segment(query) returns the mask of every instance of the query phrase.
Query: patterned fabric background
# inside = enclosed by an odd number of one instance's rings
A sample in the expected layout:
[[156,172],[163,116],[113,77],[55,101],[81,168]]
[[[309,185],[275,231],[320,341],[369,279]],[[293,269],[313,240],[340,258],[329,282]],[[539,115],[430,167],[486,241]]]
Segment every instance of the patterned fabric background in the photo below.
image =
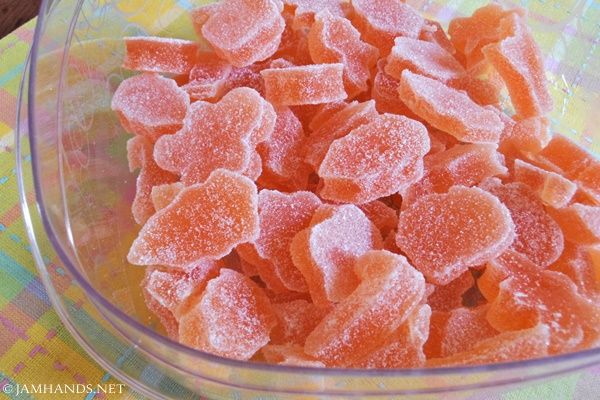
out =
[[[13,128],[15,124],[15,113],[17,92],[25,60],[32,38],[35,21],[32,21],[0,41],[0,398],[20,399],[41,398],[55,398],[59,396],[20,395],[3,393],[2,389],[7,385],[22,384],[76,384],[118,383],[85,354],[67,332],[53,310],[38,277],[29,248],[19,206],[15,170]],[[600,365],[593,369],[515,390],[498,389],[497,394],[485,399],[495,400],[556,399],[597,399],[600,392]],[[591,43],[586,48],[592,62],[600,60],[600,55],[596,48],[600,41],[600,5],[598,1],[591,0],[582,2],[594,11],[591,15],[596,19],[595,32],[590,33]],[[124,399],[142,397],[126,389],[121,395],[107,395],[96,393],[64,398],[101,399],[105,398]],[[567,77],[565,82],[581,84],[588,77],[580,72]],[[567,2],[540,1],[550,7],[560,7]],[[60,263],[55,256],[49,255],[58,274],[61,270]]]

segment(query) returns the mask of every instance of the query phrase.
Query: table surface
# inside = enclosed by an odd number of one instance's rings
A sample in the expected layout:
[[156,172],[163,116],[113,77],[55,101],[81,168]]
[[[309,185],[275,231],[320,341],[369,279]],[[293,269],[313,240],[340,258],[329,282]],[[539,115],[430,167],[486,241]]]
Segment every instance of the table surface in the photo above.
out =
[[32,18],[37,15],[40,6],[41,0],[0,0],[0,38],[2,38],[31,19]]
[[[13,395],[2,394],[2,390],[6,385],[23,384],[63,384],[116,382],[82,351],[70,336],[53,310],[40,282],[29,250],[19,206],[15,173],[13,132],[17,93],[25,58],[31,42],[34,22],[31,21],[0,41],[0,124],[0,397],[18,399]],[[581,399],[600,399],[600,367],[514,390],[499,389],[496,394],[488,396],[485,400],[509,400],[542,399],[548,400]],[[111,399],[141,398],[136,394],[128,390],[121,395],[110,395]],[[81,399],[106,398],[104,394],[81,395]],[[34,398],[57,398],[50,396],[37,396]],[[18,396],[19,400],[35,396]]]

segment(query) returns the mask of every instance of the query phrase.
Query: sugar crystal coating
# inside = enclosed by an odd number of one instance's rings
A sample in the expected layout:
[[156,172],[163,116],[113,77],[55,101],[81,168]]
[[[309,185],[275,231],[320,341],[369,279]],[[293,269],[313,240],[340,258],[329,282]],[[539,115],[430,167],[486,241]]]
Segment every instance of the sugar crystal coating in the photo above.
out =
[[545,170],[522,160],[515,160],[514,165],[514,177],[515,181],[525,184],[531,188],[538,196],[543,203],[554,208],[562,208],[570,203],[577,190],[577,185],[571,181],[557,173]]
[[301,299],[283,303],[273,304],[273,310],[278,320],[278,324],[273,330],[271,334],[271,343],[276,344],[294,344],[303,345],[308,335],[318,324],[323,317],[329,312],[329,308],[320,308],[305,300]]
[[145,73],[124,80],[119,86],[112,99],[111,108],[117,112],[123,126],[128,132],[144,136],[154,141],[164,134],[173,134],[181,128],[189,108],[190,101],[188,95],[178,87],[175,81],[152,73]]
[[219,98],[225,93],[226,84],[228,79],[232,72],[232,66],[225,61],[218,59],[213,53],[205,52],[198,55],[198,59],[189,73],[189,82],[182,87],[189,95],[193,101],[204,100],[211,100]]
[[345,0],[284,0],[284,4],[295,7],[294,14],[293,27],[295,30],[310,29],[313,25],[317,14],[324,11],[336,17],[345,17],[349,12],[350,6]]
[[437,285],[427,299],[428,303],[434,311],[444,311],[448,312],[461,307],[463,303],[463,295],[474,285],[475,281],[470,271],[466,271],[457,278],[445,285]]
[[197,60],[199,48],[196,42],[178,39],[155,37],[125,37],[126,53],[125,59],[123,63],[123,68],[144,72],[154,72],[174,74],[188,74],[194,66]]
[[550,214],[560,226],[564,234],[565,239],[572,242],[584,245],[592,245],[600,243],[600,207],[596,206],[590,206],[578,203],[576,203],[560,209],[548,209]]
[[181,182],[174,182],[176,183],[158,185],[152,187],[151,194],[151,200],[154,207],[157,212],[169,205],[176,196],[183,190],[184,186]]
[[446,194],[434,194],[422,197],[400,214],[397,241],[400,248],[405,251],[414,266],[422,272],[430,282],[440,285],[446,284],[457,278],[471,266],[477,266],[498,256],[510,246],[515,238],[514,225],[508,209],[495,197],[480,189],[455,186]]

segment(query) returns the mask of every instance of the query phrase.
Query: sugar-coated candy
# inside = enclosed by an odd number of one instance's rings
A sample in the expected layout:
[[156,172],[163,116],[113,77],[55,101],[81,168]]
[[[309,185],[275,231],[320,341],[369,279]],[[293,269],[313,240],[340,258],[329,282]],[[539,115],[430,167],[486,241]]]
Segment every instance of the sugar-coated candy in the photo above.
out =
[[256,247],[250,243],[242,243],[236,247],[236,251],[242,262],[250,264],[269,290],[277,294],[282,294],[289,293],[289,291],[278,276],[276,269],[273,263],[257,254]]
[[335,140],[345,136],[358,127],[373,121],[378,115],[373,101],[361,102],[355,101],[346,105],[337,111],[308,137],[305,150],[306,154],[305,161],[317,170],[326,155],[331,145]]
[[308,335],[318,324],[325,315],[329,312],[329,308],[320,308],[305,300],[300,299],[288,302],[273,304],[273,310],[277,318],[278,323],[271,333],[271,344],[294,344],[303,345]]
[[377,63],[379,52],[377,48],[361,41],[360,34],[346,18],[334,16],[326,11],[317,14],[315,22],[312,26],[308,35],[308,44],[311,57],[314,63],[342,63],[344,67],[344,85],[349,98],[354,98],[359,94],[367,91],[370,77],[370,70]]
[[544,204],[554,208],[561,208],[567,206],[573,198],[577,190],[577,185],[560,174],[542,169],[525,161],[516,159],[514,163],[514,180],[527,185],[535,192]]
[[473,102],[465,93],[447,86],[439,81],[404,70],[401,77],[399,89],[400,97],[414,113],[433,126],[452,135],[461,141],[473,143],[498,143],[504,125],[495,112],[486,109]]
[[469,68],[481,62],[484,57],[481,49],[488,44],[495,43],[504,38],[507,34],[500,30],[501,21],[508,16],[512,14],[522,15],[525,11],[520,8],[505,10],[500,5],[492,3],[476,10],[471,16],[455,18],[449,23],[448,34],[453,45],[465,58],[465,62]]
[[287,107],[282,107],[276,110],[277,117],[274,129],[269,140],[258,145],[258,150],[262,158],[263,166],[263,172],[262,176],[265,182],[275,183],[280,187],[292,190],[301,190],[306,188],[309,174],[310,174],[310,168],[304,161],[304,156],[303,149],[306,141],[306,137],[301,122],[291,110]]
[[397,241],[398,245],[407,255],[415,267],[425,275],[430,283],[445,285],[458,277],[470,267],[480,265],[502,254],[512,243],[515,237],[514,226],[509,210],[494,196],[480,189],[455,186],[446,194],[434,194],[421,197],[400,214]]
[[511,361],[516,361],[543,357],[548,355],[549,339],[551,335],[549,327],[544,324],[539,324],[531,328],[501,333],[492,337],[478,342],[469,350],[443,358],[437,358],[427,359],[427,367],[444,367],[470,365],[490,364]]
[[258,254],[273,263],[276,273],[285,286],[290,290],[302,292],[306,292],[308,288],[303,276],[293,263],[289,248],[294,236],[299,232],[309,226],[312,216],[321,203],[317,196],[310,192],[297,192],[290,194],[267,190],[262,190],[259,195],[259,202],[258,207],[259,211],[260,233],[254,244]]
[[432,315],[430,333],[429,339],[425,346],[425,352],[428,358],[443,358],[467,351],[471,350],[479,342],[498,335],[498,331],[493,328],[487,321],[486,316],[489,306],[484,305],[474,308],[460,307],[447,312],[439,311],[434,311]]
[[520,15],[514,13],[509,15],[501,21],[501,30],[505,32],[507,37],[499,42],[487,45],[482,50],[486,58],[494,67],[503,79],[508,89],[513,106],[519,119],[538,116],[550,112],[554,106],[549,92],[543,64],[543,58],[540,50]]
[[394,0],[381,0],[377,1],[367,0],[351,0],[354,12],[353,17],[353,22],[360,32],[364,40],[378,48],[381,52],[381,56],[387,56],[394,44],[394,39],[399,36],[415,38],[419,36],[424,25],[425,21],[412,7],[400,1]]
[[145,73],[123,80],[113,96],[111,105],[112,109],[118,113],[122,125],[128,132],[144,136],[154,141],[163,134],[172,134],[178,131],[182,126],[190,105],[189,97],[186,92],[179,88],[174,80],[162,77],[153,73]]
[[468,270],[446,285],[436,285],[432,293],[427,298],[428,303],[434,311],[452,311],[453,309],[460,308],[463,304],[463,296],[470,288],[474,286],[475,281],[470,271]]
[[312,357],[308,356],[304,351],[302,346],[297,344],[286,344],[282,345],[270,344],[261,349],[261,352],[266,362],[282,365],[310,367],[325,367],[325,365],[321,362]]
[[391,231],[397,228],[398,222],[398,214],[396,210],[390,207],[380,200],[377,200],[359,205],[359,207],[374,225],[378,228],[384,238]]
[[532,153],[537,153],[546,147],[552,138],[549,128],[549,120],[545,117],[536,116],[517,121],[510,131],[509,135],[503,135],[500,143],[501,149],[507,146],[511,146],[523,152]]
[[583,245],[592,245],[600,243],[600,207],[576,203],[560,209],[548,209],[550,214],[560,226],[564,234],[565,240]]
[[456,50],[453,45],[448,36],[439,22],[432,20],[428,20],[426,19],[423,26],[418,38],[421,40],[437,44],[449,53],[453,55],[456,54]]
[[559,168],[558,172],[573,180],[577,179],[581,173],[593,163],[594,159],[592,155],[587,152],[584,148],[579,146],[573,141],[562,134],[556,133],[545,148],[535,155],[535,160],[541,162],[555,166]]
[[241,175],[221,169],[213,172],[205,183],[186,187],[169,206],[159,211],[148,220],[133,243],[128,255],[129,262],[136,265],[158,265],[175,266],[184,265],[202,258],[219,258],[228,254],[237,244],[251,241],[258,237],[259,229],[257,192],[254,183]]
[[586,195],[591,198],[594,203],[600,205],[600,162],[596,160],[592,160],[589,166],[580,173],[578,174],[576,183],[581,191],[585,192]]
[[514,252],[508,252],[490,266],[503,269],[507,277],[499,283],[498,294],[491,303],[487,318],[491,325],[499,331],[511,331],[530,328],[540,323],[546,324],[550,327],[549,354],[557,354],[586,348],[598,342],[600,338],[600,308],[577,292],[577,286],[565,275],[559,272],[544,270],[530,263],[528,259]]
[[392,333],[385,344],[380,348],[376,350],[363,359],[353,364],[352,367],[361,368],[419,368],[424,366],[426,361],[426,357],[423,350],[424,345],[428,338],[429,334],[429,326],[431,314],[431,309],[427,304],[418,306],[400,326],[396,331]]
[[317,130],[338,112],[345,108],[349,104],[344,101],[337,101],[317,106],[317,110],[311,118],[308,124],[308,130],[312,132]]
[[197,43],[192,41],[178,39],[157,37],[125,37],[124,40],[126,48],[126,53],[123,67],[127,69],[144,72],[153,72],[175,74],[181,75],[189,73],[195,65],[198,59],[198,54],[199,48]]
[[157,142],[154,149],[154,157],[158,165],[167,170],[181,174],[183,183],[188,185],[203,182],[216,168],[224,168],[241,173],[249,167],[256,145],[268,139],[274,129],[276,117],[274,109],[254,90],[247,88],[239,88],[230,92],[217,103],[197,102],[192,104],[190,112],[185,120],[183,129],[175,134],[161,137]]
[[139,168],[140,171],[136,181],[136,194],[132,206],[132,212],[135,222],[141,225],[144,224],[149,217],[153,215],[156,210],[153,204],[151,195],[153,186],[172,183],[178,180],[177,176],[160,168],[155,162],[152,156],[153,150],[153,144],[150,140],[143,136],[135,136],[127,141],[127,145],[128,161],[130,170],[133,171]]
[[508,208],[515,226],[516,237],[510,248],[524,255],[534,263],[542,267],[546,267],[558,259],[564,248],[564,237],[559,225],[546,211],[542,203],[528,186],[518,183],[502,184],[498,182],[486,181],[480,186],[494,195]]
[[151,313],[155,315],[169,338],[175,341],[179,341],[179,325],[178,321],[170,310],[153,297],[151,293],[146,288],[146,278],[141,282],[142,293],[145,305]]
[[151,200],[155,210],[158,211],[164,208],[169,205],[176,196],[183,190],[184,186],[181,182],[176,182],[174,183],[157,185],[152,187],[151,194]]
[[284,0],[284,4],[289,5],[295,8],[293,26],[294,30],[310,29],[315,22],[315,18],[318,13],[325,11],[336,17],[346,17],[350,10],[350,4],[343,0]]
[[423,298],[425,287],[425,282],[422,274],[412,267],[404,257],[382,250],[375,250],[366,253],[356,261],[355,270],[361,281],[357,289],[325,317],[307,338],[304,349],[306,353],[323,362],[328,366],[347,366],[362,359],[384,345],[387,339],[411,314]]
[[313,216],[310,226],[296,235],[290,245],[290,250],[294,264],[300,271],[306,280],[312,300],[318,307],[327,307],[331,304],[341,302],[354,291],[359,283],[359,279],[353,270],[356,260],[368,251],[381,248],[382,244],[382,239],[378,230],[360,209],[353,205],[336,206],[324,205]]
[[551,270],[560,272],[568,276],[576,285],[580,293],[598,304],[600,300],[600,247],[596,246],[582,246],[566,242],[564,251],[559,259],[548,268]]
[[201,29],[202,37],[210,43],[218,55],[237,67],[244,67],[268,58],[275,53],[280,43],[282,33],[285,27],[285,22],[281,14],[282,4],[277,0],[223,0],[209,16]]
[[321,64],[283,68],[269,68],[261,71],[265,86],[266,99],[273,104],[290,106],[295,105],[322,104],[346,99],[347,95],[344,86],[343,77],[344,65],[339,63]]
[[199,54],[196,62],[189,74],[189,81],[182,87],[189,95],[193,101],[204,100],[213,100],[222,97],[225,91],[227,80],[232,72],[232,66],[225,61],[218,59],[212,52],[205,52]]
[[402,72],[406,69],[418,74],[447,83],[457,82],[465,76],[466,72],[463,66],[448,52],[436,43],[428,42],[412,38],[402,37],[395,38],[395,44],[387,60],[386,73],[397,80],[401,78]]
[[384,70],[388,62],[384,59],[380,59],[377,65],[377,71],[373,81],[371,93],[372,98],[376,103],[376,108],[379,113],[389,113],[403,115],[413,119],[419,119],[404,103],[400,98],[398,91],[399,81],[388,75]]
[[470,187],[479,184],[487,178],[505,175],[508,171],[504,164],[503,156],[496,150],[496,146],[492,144],[463,144],[454,146],[447,150],[425,157],[425,172],[423,178],[403,191],[403,203],[405,207],[424,195],[434,193],[445,193],[453,186],[458,185]]
[[419,179],[423,172],[423,156],[428,153],[430,145],[426,127],[420,123],[405,117],[392,114],[386,114],[376,117],[372,122],[355,129],[347,135],[333,142],[317,172],[324,182],[320,195],[325,199],[339,202],[364,203],[395,193]]
[[182,343],[191,347],[217,355],[240,360],[248,360],[265,345],[269,342],[269,335],[276,322],[269,300],[261,289],[247,277],[230,269],[222,269],[218,277],[209,281],[204,292],[197,302],[186,314],[182,315],[179,321],[179,338]]

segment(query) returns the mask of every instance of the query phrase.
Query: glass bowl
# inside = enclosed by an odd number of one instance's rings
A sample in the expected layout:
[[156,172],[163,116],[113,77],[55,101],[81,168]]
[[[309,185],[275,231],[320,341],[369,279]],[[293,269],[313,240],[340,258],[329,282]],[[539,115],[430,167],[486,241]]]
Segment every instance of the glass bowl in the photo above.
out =
[[[529,361],[460,368],[394,370],[348,370],[273,366],[228,360],[185,347],[164,337],[144,305],[139,287],[144,270],[127,264],[125,257],[137,230],[130,213],[136,178],[128,170],[125,150],[126,136],[110,107],[112,92],[129,73],[119,68],[124,54],[122,36],[155,35],[194,39],[194,32],[186,11],[202,3],[185,0],[43,0],[33,44],[21,90],[18,127],[18,169],[22,206],[36,263],[52,303],[73,337],[101,366],[135,390],[153,399],[207,397],[213,399],[256,398],[300,399],[315,398],[391,398],[406,394],[419,398],[461,398],[497,390],[500,386],[522,384],[600,363],[600,349]],[[599,155],[600,136],[596,123],[600,106],[600,56],[599,35],[600,7],[593,1],[560,1],[524,0],[518,4],[529,10],[532,29],[543,50],[556,108],[552,116],[553,127]],[[487,1],[457,1],[415,0],[409,2],[426,15],[446,23],[454,16],[469,14]]]

